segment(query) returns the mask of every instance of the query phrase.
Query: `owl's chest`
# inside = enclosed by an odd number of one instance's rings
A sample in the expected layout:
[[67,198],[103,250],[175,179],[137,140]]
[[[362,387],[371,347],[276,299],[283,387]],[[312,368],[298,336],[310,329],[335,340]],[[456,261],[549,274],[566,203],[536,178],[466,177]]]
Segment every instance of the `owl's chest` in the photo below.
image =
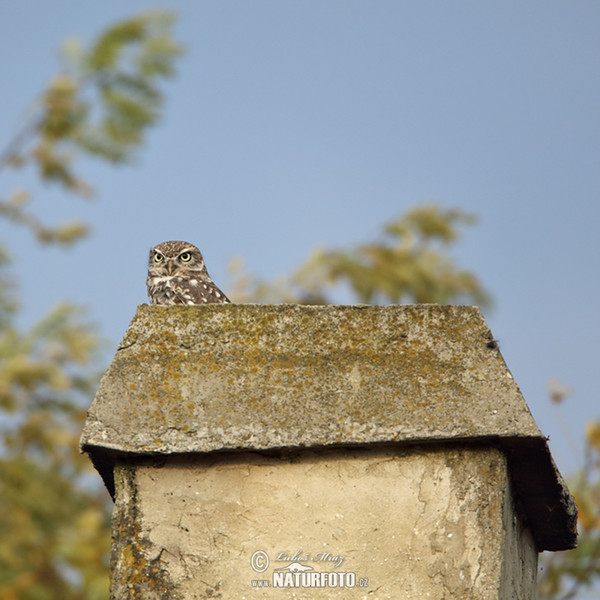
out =
[[149,276],[147,280],[147,284],[149,300],[153,304],[171,305],[180,304],[196,304],[192,290],[197,283],[194,279],[194,285],[188,280],[180,276]]

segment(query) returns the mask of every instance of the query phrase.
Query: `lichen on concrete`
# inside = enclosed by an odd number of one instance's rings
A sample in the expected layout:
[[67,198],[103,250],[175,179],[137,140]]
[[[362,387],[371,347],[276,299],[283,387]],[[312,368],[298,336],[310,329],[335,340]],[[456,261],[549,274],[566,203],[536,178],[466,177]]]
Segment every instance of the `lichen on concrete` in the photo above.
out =
[[132,452],[180,452],[354,443],[512,436],[541,436],[498,350],[487,347],[491,335],[477,308],[452,306],[324,307],[230,305],[214,307],[140,307],[97,393],[82,439],[83,446],[94,445]]
[[112,528],[111,577],[110,600],[184,600],[168,572],[161,563],[160,556],[152,557],[153,547],[150,541],[144,537],[142,530],[144,520],[140,505],[138,484],[136,478],[137,468],[127,463],[122,463],[115,467],[118,493],[112,519]]

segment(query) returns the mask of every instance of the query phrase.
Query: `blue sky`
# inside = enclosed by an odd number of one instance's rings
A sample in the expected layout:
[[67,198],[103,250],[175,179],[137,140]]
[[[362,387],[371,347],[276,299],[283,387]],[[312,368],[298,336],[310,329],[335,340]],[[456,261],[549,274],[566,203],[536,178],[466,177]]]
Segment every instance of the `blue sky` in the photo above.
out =
[[[175,34],[188,47],[175,79],[166,84],[167,102],[163,119],[151,133],[135,165],[116,169],[86,161],[80,168],[97,189],[92,202],[62,196],[51,188],[35,186],[34,208],[48,220],[81,219],[91,222],[94,234],[72,251],[39,247],[23,232],[0,222],[0,237],[10,248],[23,302],[22,324],[32,323],[61,299],[87,306],[113,352],[138,304],[146,301],[145,274],[148,248],[163,240],[186,239],[201,247],[214,280],[227,291],[229,260],[242,256],[249,270],[267,279],[289,273],[315,248],[347,247],[376,237],[382,224],[414,205],[434,201],[477,214],[479,223],[468,229],[452,254],[460,265],[476,272],[495,300],[486,317],[542,431],[549,436],[559,466],[566,474],[576,468],[585,421],[599,416],[596,340],[600,337],[596,300],[599,296],[600,88],[600,5],[595,1],[456,2],[340,1],[328,0],[221,2],[173,0],[160,5],[180,13]],[[64,37],[75,35],[87,42],[107,24],[157,5],[131,0],[97,2],[0,0],[0,99],[0,147],[19,129],[35,96],[58,69],[57,50]],[[574,390],[558,418],[547,400],[546,382],[555,377]],[[0,195],[32,184],[26,176],[2,173]],[[565,438],[565,428],[574,438],[575,452]]]

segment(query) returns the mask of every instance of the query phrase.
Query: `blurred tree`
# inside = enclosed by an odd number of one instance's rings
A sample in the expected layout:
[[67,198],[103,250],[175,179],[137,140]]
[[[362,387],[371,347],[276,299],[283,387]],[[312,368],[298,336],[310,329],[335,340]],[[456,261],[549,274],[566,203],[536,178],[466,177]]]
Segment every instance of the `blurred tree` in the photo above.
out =
[[436,204],[413,207],[404,215],[386,224],[381,239],[346,250],[317,250],[290,278],[272,282],[265,282],[245,272],[241,261],[237,260],[230,267],[234,280],[234,288],[231,295],[237,301],[281,301],[314,304],[326,304],[332,301],[331,295],[343,283],[360,303],[390,302],[447,303],[470,302],[482,305],[489,305],[489,297],[475,275],[468,271],[459,269],[449,257],[450,246],[459,239],[459,225],[475,223],[475,217],[456,209],[443,209]]
[[[0,171],[7,167],[19,168],[34,166],[42,180],[58,183],[67,191],[86,196],[92,193],[92,187],[74,172],[73,159],[81,153],[111,161],[116,164],[130,161],[143,140],[144,133],[158,118],[163,99],[158,80],[172,74],[174,60],[182,51],[171,37],[172,13],[155,12],[143,14],[118,23],[104,31],[87,51],[74,37],[63,44],[63,72],[52,80],[39,99],[37,112],[0,154]],[[26,207],[30,197],[26,190],[18,190],[7,199],[0,199],[0,215],[30,228],[42,242],[72,243],[86,233],[88,227],[82,223],[66,223],[53,228],[43,224]]]
[[[98,382],[98,336],[76,308],[66,305],[56,307],[39,323],[25,332],[15,326],[18,304],[7,267],[8,249],[0,244],[0,597],[4,600],[97,600],[108,598],[108,553],[110,542],[108,497],[86,459],[78,454],[78,441],[86,409]],[[162,99],[159,80],[172,73],[174,61],[181,50],[171,37],[172,14],[158,12],[143,14],[118,23],[104,31],[87,50],[73,39],[65,45],[64,72],[52,80],[40,98],[36,115],[0,153],[0,168],[33,168],[42,180],[60,185],[65,191],[88,195],[92,187],[75,173],[73,165],[77,155],[98,157],[118,164],[130,160],[143,141],[144,132],[160,115]],[[42,242],[69,245],[81,238],[88,230],[84,223],[63,223],[53,227],[41,222],[29,208],[29,194],[22,190],[0,200],[0,216],[27,228]]]

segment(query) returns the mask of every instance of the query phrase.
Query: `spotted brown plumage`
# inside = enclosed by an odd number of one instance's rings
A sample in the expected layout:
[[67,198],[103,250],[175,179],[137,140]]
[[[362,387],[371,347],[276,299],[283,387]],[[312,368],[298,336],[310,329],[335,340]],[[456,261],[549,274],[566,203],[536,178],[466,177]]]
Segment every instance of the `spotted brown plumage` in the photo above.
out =
[[181,241],[167,241],[156,246],[150,250],[148,267],[147,286],[149,300],[151,304],[164,305],[172,305],[183,304],[192,305],[214,303],[226,303],[230,302],[224,293],[216,286],[207,272],[202,254],[197,247],[189,243]]

